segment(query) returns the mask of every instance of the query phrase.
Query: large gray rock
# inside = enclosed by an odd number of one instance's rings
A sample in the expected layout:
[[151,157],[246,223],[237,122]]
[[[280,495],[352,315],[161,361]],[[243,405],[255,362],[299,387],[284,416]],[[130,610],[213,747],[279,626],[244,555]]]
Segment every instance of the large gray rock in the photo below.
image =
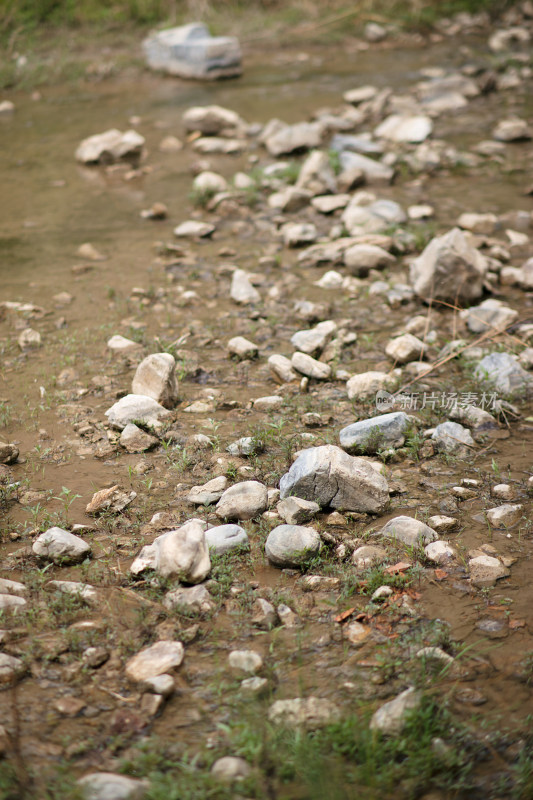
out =
[[233,519],[242,520],[251,519],[263,513],[268,508],[268,494],[266,486],[256,481],[246,481],[235,484],[225,491],[219,501],[216,507],[216,513],[219,518],[224,519]]
[[519,364],[514,357],[506,353],[491,353],[483,358],[476,367],[474,373],[475,377],[491,385],[501,394],[521,395],[525,394],[533,389],[533,379]]
[[473,449],[475,445],[474,441],[468,429],[455,422],[447,421],[438,425],[435,429],[431,438],[436,442],[438,450],[453,454],[459,457],[466,458],[473,453]]
[[410,270],[410,279],[416,294],[425,300],[436,299],[453,302],[469,302],[480,297],[483,291],[483,285],[488,268],[488,262],[479,251],[469,245],[462,231],[457,227],[447,233],[432,239],[420,256],[412,262]]
[[475,333],[481,333],[491,329],[498,331],[503,330],[515,322],[518,317],[518,312],[504,305],[501,301],[491,298],[484,301],[478,306],[471,307],[460,312],[460,317],[465,320],[469,330]]
[[104,163],[108,164],[120,160],[134,160],[140,158],[145,141],[143,137],[135,131],[129,130],[124,133],[116,129],[111,129],[101,134],[97,134],[84,139],[78,147],[75,154],[76,160],[86,164]]
[[212,37],[204,23],[192,23],[191,24],[168,29],[154,33],[143,41],[143,47],[148,65],[153,69],[162,71],[180,77],[206,80],[239,76],[242,71],[242,57],[239,43],[237,37]]
[[249,540],[246,531],[240,526],[233,524],[228,524],[211,528],[206,531],[206,541],[210,551],[218,555],[222,555],[233,550],[249,546]]
[[100,773],[92,773],[76,781],[81,788],[85,800],[140,800],[144,797],[149,786],[148,780],[140,780],[131,778],[124,775],[104,772]]
[[178,383],[175,373],[176,361],[170,353],[156,353],[148,356],[139,364],[132,382],[132,394],[137,395],[145,395],[153,399],[166,408],[172,408],[178,400]]
[[324,445],[302,451],[289,470],[280,480],[280,497],[283,499],[292,495],[317,502],[321,507],[330,506],[338,510],[357,511],[376,513],[383,511],[388,501],[388,485],[386,479],[372,468],[365,459],[350,456],[339,448],[332,445]]
[[433,541],[438,540],[438,534],[431,528],[420,521],[404,515],[391,519],[379,532],[380,535],[386,538],[400,542],[410,547],[415,547],[419,545],[426,545]]
[[363,453],[375,453],[380,450],[390,447],[400,447],[404,444],[406,432],[410,424],[410,417],[403,412],[394,412],[359,421],[347,426],[341,430],[339,435],[341,447],[348,452]]
[[270,533],[265,544],[265,552],[269,561],[277,567],[298,567],[310,561],[319,552],[321,541],[319,534],[312,528],[296,525],[285,524],[274,528]]
[[129,394],[119,400],[109,409],[104,413],[112,427],[122,431],[129,423],[141,423],[157,430],[162,427],[162,421],[170,416],[169,411],[167,410],[155,400],[145,395]]
[[89,544],[79,537],[72,534],[58,527],[52,527],[38,537],[33,543],[32,548],[34,554],[40,558],[47,559],[57,564],[71,564],[78,563],[91,553],[91,548]]

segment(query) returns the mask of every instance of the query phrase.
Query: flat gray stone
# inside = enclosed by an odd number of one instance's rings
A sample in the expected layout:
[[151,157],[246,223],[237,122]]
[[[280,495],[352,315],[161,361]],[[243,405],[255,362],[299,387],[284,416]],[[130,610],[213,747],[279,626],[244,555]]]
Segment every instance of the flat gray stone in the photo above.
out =
[[184,648],[182,643],[178,641],[160,640],[149,647],[145,648],[139,652],[128,661],[125,668],[126,676],[131,680],[135,682],[141,682],[153,677],[167,672],[180,666],[183,660],[184,654]]
[[401,447],[405,441],[405,434],[411,422],[409,416],[403,412],[393,412],[352,423],[341,430],[339,435],[341,447],[349,453],[375,453],[383,449]]
[[143,48],[148,65],[152,69],[165,72],[171,75],[192,79],[205,80],[233,77],[240,75],[242,71],[242,56],[238,38],[230,36],[211,36],[207,27],[201,23],[191,23],[191,24],[167,29],[152,34],[143,41]]
[[91,552],[91,546],[81,538],[70,533],[58,527],[52,527],[38,537],[33,543],[32,548],[34,554],[40,558],[47,559],[57,564],[71,564],[78,563],[87,557]]
[[276,509],[279,516],[289,525],[301,525],[311,520],[320,510],[320,506],[315,502],[306,500],[298,497],[290,496],[278,502]]
[[432,440],[436,442],[437,448],[442,451],[461,457],[466,458],[474,452],[475,443],[468,429],[455,422],[448,421],[438,425],[435,429],[432,435]]
[[533,379],[520,365],[513,356],[506,353],[491,353],[483,358],[476,367],[474,373],[475,377],[491,385],[499,392],[506,395],[524,395],[533,389]]
[[162,420],[169,418],[169,411],[152,398],[143,395],[129,394],[115,403],[112,407],[107,410],[105,414],[111,426],[121,431],[130,423],[140,423],[147,426],[152,427],[156,430],[162,428]]
[[370,725],[370,730],[377,730],[386,735],[398,735],[404,728],[408,712],[417,708],[421,700],[421,694],[411,687],[401,693],[395,698],[382,706],[375,712],[371,720]]
[[240,526],[233,524],[227,524],[208,529],[206,533],[206,541],[210,551],[218,555],[222,555],[233,550],[249,546],[249,539],[245,530]]
[[141,780],[130,778],[124,775],[109,773],[92,773],[76,781],[82,790],[85,800],[142,800],[150,786],[148,780]]
[[263,513],[268,508],[268,496],[267,487],[256,481],[245,481],[234,485],[228,488],[223,494],[216,507],[216,513],[219,518],[224,519],[233,519],[242,520],[251,519]]

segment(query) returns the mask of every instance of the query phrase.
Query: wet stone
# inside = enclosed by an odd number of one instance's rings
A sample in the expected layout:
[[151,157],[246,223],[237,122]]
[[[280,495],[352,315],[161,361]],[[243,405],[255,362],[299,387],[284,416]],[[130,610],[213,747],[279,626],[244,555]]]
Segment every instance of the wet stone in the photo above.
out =
[[320,549],[321,541],[319,534],[312,528],[288,524],[278,526],[271,531],[265,543],[265,553],[269,561],[277,567],[297,567],[306,563],[314,557]]
[[513,526],[521,519],[523,511],[523,506],[520,504],[504,504],[504,505],[491,509],[486,512],[487,519],[491,526],[498,528],[508,528]]
[[209,549],[217,555],[222,555],[229,552],[249,547],[249,541],[247,533],[241,526],[231,524],[211,528],[206,531],[206,541]]
[[220,476],[212,479],[202,486],[195,486],[191,488],[187,496],[187,501],[192,504],[197,505],[210,505],[218,501],[228,486],[228,479],[224,476]]
[[263,664],[263,660],[259,654],[251,650],[233,650],[228,657],[228,662],[231,669],[238,672],[251,673],[255,673],[262,669]]
[[125,428],[128,423],[141,423],[156,430],[162,428],[162,420],[166,419],[169,415],[168,411],[156,401],[149,397],[143,395],[129,394],[119,400],[109,409],[105,413],[111,426],[121,431]]

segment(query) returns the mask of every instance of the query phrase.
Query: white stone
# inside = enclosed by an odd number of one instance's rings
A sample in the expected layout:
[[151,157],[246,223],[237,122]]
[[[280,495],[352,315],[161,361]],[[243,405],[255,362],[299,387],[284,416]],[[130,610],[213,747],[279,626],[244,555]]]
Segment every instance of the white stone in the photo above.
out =
[[265,553],[269,561],[274,565],[280,567],[298,567],[308,562],[318,553],[321,543],[320,535],[312,528],[297,525],[285,524],[274,528],[268,536],[265,545]]
[[382,706],[376,711],[372,717],[370,724],[370,730],[377,730],[386,735],[396,735],[400,733],[405,725],[407,713],[417,708],[420,703],[421,697],[419,692],[415,691],[414,687],[411,687],[401,693],[395,698]]
[[503,394],[513,394],[522,395],[533,389],[533,378],[524,370],[513,356],[507,353],[497,352],[485,356],[478,364],[474,371],[475,377],[492,385],[499,392]]
[[289,525],[301,525],[311,520],[320,511],[320,507],[317,503],[300,498],[290,496],[278,502],[276,509],[279,516]]
[[331,377],[332,371],[330,365],[319,361],[304,353],[300,352],[295,352],[292,357],[291,363],[295,370],[308,377],[318,380],[327,380]]
[[240,269],[235,269],[233,273],[230,292],[230,296],[233,301],[240,304],[258,303],[261,299],[259,292],[253,286],[250,280],[248,273]]
[[455,550],[448,542],[441,540],[437,540],[427,545],[424,549],[427,558],[431,561],[438,564],[446,562],[458,556]]
[[11,683],[14,679],[23,675],[26,670],[26,668],[23,661],[13,656],[4,653],[0,653],[0,685]]
[[14,594],[6,594],[0,593],[0,611],[7,610],[15,611],[15,610],[24,606],[28,603],[24,598]]
[[216,760],[212,766],[210,772],[214,779],[226,783],[230,783],[242,780],[248,777],[252,771],[250,766],[243,758],[231,756],[226,756]]
[[179,667],[183,660],[184,654],[184,648],[182,643],[178,641],[161,640],[150,646],[142,650],[130,659],[127,663],[125,669],[126,676],[131,680],[135,682],[141,682]]
[[119,355],[123,355],[128,356],[139,352],[143,348],[140,344],[119,334],[111,336],[107,343],[107,347],[115,353]]
[[58,527],[52,527],[38,537],[33,543],[32,548],[34,554],[40,558],[45,558],[57,564],[69,564],[78,563],[91,554],[91,546],[82,539]]
[[349,400],[364,400],[373,396],[380,390],[393,388],[396,382],[395,378],[392,374],[376,371],[370,371],[352,376],[347,382],[346,386]]
[[240,358],[254,358],[258,353],[258,346],[242,336],[238,336],[228,340],[228,350],[230,354],[235,355]]
[[470,579],[473,585],[479,588],[491,586],[499,579],[509,576],[510,572],[499,559],[488,555],[481,555],[475,557],[469,561],[468,565],[470,573]]
[[190,520],[179,528],[165,533],[155,539],[151,546],[155,551],[155,570],[165,578],[176,578],[186,583],[194,584],[199,583],[205,579],[211,570],[211,563],[203,524],[196,520]]
[[274,354],[268,358],[268,365],[275,378],[282,383],[288,383],[298,379],[298,375],[294,369],[290,360],[284,356],[279,354]]
[[234,650],[229,653],[228,660],[230,668],[237,671],[247,673],[255,673],[262,669],[263,663],[262,657],[254,651],[250,650]]
[[275,724],[282,724],[289,727],[304,727],[310,730],[314,730],[339,720],[341,715],[340,710],[333,702],[325,698],[312,697],[299,698],[276,701],[270,708],[268,714],[269,720]]
[[178,383],[175,373],[176,361],[170,353],[156,353],[148,356],[139,364],[132,382],[132,395],[144,395],[151,398],[164,407],[171,408],[175,405],[179,397]]
[[105,163],[111,163],[123,159],[137,158],[141,155],[145,141],[144,137],[131,129],[123,133],[115,128],[101,134],[97,134],[84,139],[78,147],[75,154],[76,160],[86,164]]
[[311,223],[299,223],[289,222],[282,226],[281,233],[284,243],[288,247],[297,247],[310,244],[316,240],[318,233],[316,226]]
[[291,344],[299,351],[311,355],[322,351],[337,329],[337,325],[333,320],[328,320],[317,324],[313,329],[297,331],[291,338]]
[[438,449],[442,451],[456,455],[458,457],[466,458],[474,452],[475,443],[469,431],[464,427],[457,423],[448,421],[438,425],[433,432],[431,437],[436,443]]
[[5,594],[24,595],[28,591],[26,586],[22,583],[17,581],[13,581],[9,579],[0,578],[0,593]]
[[25,328],[20,334],[17,340],[21,350],[25,350],[37,348],[41,346],[41,336],[39,332],[31,328]]
[[193,192],[204,193],[210,193],[215,194],[218,192],[225,192],[228,188],[228,182],[219,174],[208,170],[200,173],[194,178],[192,185]]
[[336,181],[328,153],[320,150],[316,150],[309,154],[303,163],[296,184],[298,189],[307,191],[314,196],[326,194],[331,196],[336,190]]
[[388,555],[386,550],[380,546],[372,545],[364,545],[355,549],[352,554],[351,561],[353,565],[360,569],[365,569],[376,564],[383,563]]
[[179,238],[205,238],[210,237],[217,227],[213,224],[194,220],[187,220],[174,228],[174,235]]
[[320,145],[323,133],[322,125],[318,123],[311,123],[303,122],[292,125],[282,125],[277,131],[267,138],[265,143],[269,153],[274,156],[287,155],[297,150],[317,148]]
[[403,515],[391,519],[379,532],[380,535],[386,538],[400,542],[409,547],[415,547],[421,544],[426,545],[438,539],[437,533],[431,528],[419,520]]
[[424,141],[432,133],[433,125],[429,117],[421,115],[416,116],[399,115],[395,114],[388,117],[375,129],[374,133],[375,137],[388,139],[395,142],[405,143],[419,143]]
[[249,546],[249,541],[248,536],[243,528],[234,524],[229,524],[211,528],[206,531],[206,539],[209,549],[217,555],[222,555],[236,549],[241,549]]
[[468,230],[474,233],[484,235],[493,235],[498,226],[498,218],[495,214],[489,213],[462,213],[457,222],[458,226],[463,229]]
[[104,413],[112,427],[122,431],[128,423],[135,423],[139,422],[157,430],[162,427],[162,420],[166,419],[169,415],[169,411],[153,399],[145,395],[129,394],[115,403],[112,407]]
[[401,447],[405,441],[405,435],[412,421],[408,415],[403,412],[393,412],[388,414],[384,414],[358,421],[347,426],[339,431],[340,446],[348,452],[365,453],[375,453],[386,448],[394,448]]
[[471,307],[460,312],[459,316],[466,321],[469,330],[475,333],[481,333],[492,329],[495,331],[502,331],[514,323],[518,317],[518,312],[504,305],[501,301],[491,298],[484,301],[478,306]]
[[190,587],[177,589],[167,593],[163,601],[163,605],[169,609],[176,609],[199,613],[209,613],[214,607],[213,599],[209,592],[203,584]]
[[498,528],[508,528],[514,526],[522,516],[523,510],[523,505],[519,504],[505,504],[495,508],[489,509],[486,513],[487,519],[491,526]]
[[396,261],[395,257],[379,246],[367,244],[357,244],[346,249],[344,253],[344,263],[350,274],[357,276],[366,276],[370,270],[377,269],[382,269],[394,265]]
[[223,494],[216,507],[216,513],[219,518],[224,519],[235,519],[242,520],[251,519],[258,516],[266,510],[268,506],[268,500],[267,487],[256,481],[245,481],[234,485],[228,488]]
[[458,527],[458,520],[455,518],[442,515],[436,515],[428,518],[428,525],[438,533],[445,533],[454,530]]
[[401,364],[416,360],[422,357],[424,352],[425,346],[424,342],[411,334],[406,333],[389,341],[385,349],[386,355],[396,363]]
[[81,788],[85,800],[142,800],[150,786],[148,780],[140,780],[131,778],[124,775],[103,772],[101,773],[92,773],[76,781]]
[[97,589],[90,585],[85,583],[73,581],[50,580],[45,587],[70,595],[74,596],[82,600],[90,606],[97,606],[101,599]]
[[224,476],[219,476],[200,486],[195,486],[191,488],[187,496],[187,501],[192,504],[197,505],[210,505],[218,501],[228,486],[228,479]]
[[280,411],[283,405],[283,397],[276,395],[271,395],[258,398],[253,401],[253,408],[258,411],[265,412],[273,412]]
[[530,140],[533,135],[532,131],[528,124],[525,120],[518,118],[511,118],[509,119],[501,120],[493,131],[492,135],[497,141],[510,142],[524,140]]
[[140,453],[151,449],[159,444],[159,439],[147,433],[133,423],[128,423],[123,430],[119,439],[120,445],[130,453]]
[[[222,36],[212,37],[206,25],[196,22],[155,32],[143,40],[143,48],[148,65],[153,69],[184,78],[190,79],[205,80],[234,77],[242,73],[242,57],[238,38],[231,36]],[[186,117],[194,109],[189,109],[185,116],[186,124],[194,123],[194,117]],[[206,107],[213,110],[217,106]]]

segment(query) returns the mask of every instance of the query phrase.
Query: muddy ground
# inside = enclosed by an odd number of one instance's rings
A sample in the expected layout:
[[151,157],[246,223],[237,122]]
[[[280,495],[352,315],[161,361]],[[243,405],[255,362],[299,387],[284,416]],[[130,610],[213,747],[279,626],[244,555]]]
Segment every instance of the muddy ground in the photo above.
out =
[[[286,776],[264,751],[271,732],[265,716],[274,700],[314,695],[329,699],[360,720],[410,685],[423,689],[461,729],[472,773],[453,784],[454,769],[433,747],[435,765],[419,779],[399,777],[381,787],[375,775],[360,785],[364,797],[529,797],[533,659],[530,494],[533,411],[529,398],[517,398],[465,459],[424,450],[423,431],[447,419],[445,408],[417,410],[419,436],[382,460],[392,493],[388,510],[378,517],[349,513],[332,518],[327,508],[311,523],[322,535],[322,552],[302,571],[271,567],[263,554],[266,536],[281,520],[272,513],[244,523],[251,550],[215,559],[208,586],[216,609],[206,614],[169,611],[161,602],[170,585],[149,574],[134,580],[128,569],[143,545],[194,516],[219,525],[211,507],[194,508],[185,500],[189,488],[222,474],[232,482],[255,479],[274,489],[301,447],[337,443],[340,428],[376,413],[374,400],[348,401],[345,379],[277,384],[266,363],[272,353],[292,354],[292,333],[312,325],[293,310],[298,299],[326,305],[322,315],[355,334],[334,358],[334,367],[351,375],[396,367],[384,353],[386,343],[413,315],[431,313],[417,298],[392,308],[381,295],[367,293],[372,280],[407,282],[407,266],[432,236],[448,230],[462,212],[492,212],[505,220],[493,238],[506,247],[516,211],[531,212],[532,159],[530,142],[507,144],[504,154],[417,175],[399,163],[393,185],[366,188],[403,206],[431,203],[435,216],[386,232],[396,240],[397,264],[384,274],[369,276],[357,292],[315,286],[328,267],[300,265],[299,250],[284,247],[277,230],[290,217],[267,207],[272,188],[260,183],[245,199],[227,200],[214,210],[195,206],[191,197],[192,168],[200,158],[186,138],[181,116],[187,107],[215,103],[263,125],[274,116],[293,124],[322,108],[340,106],[343,92],[366,83],[407,93],[426,67],[493,69],[485,33],[409,49],[377,45],[359,52],[352,46],[279,52],[267,65],[260,54],[250,54],[242,79],[201,85],[144,73],[11,96],[16,112],[0,119],[2,300],[30,304],[17,309],[1,306],[1,439],[16,444],[20,457],[2,473],[1,576],[26,585],[26,607],[1,613],[0,650],[24,661],[24,675],[1,694],[0,721],[7,731],[0,796],[74,797],[71,780],[89,772],[125,770],[136,777],[169,775],[190,797],[237,796],[202,781],[217,756],[245,755],[257,780],[241,791],[244,796],[324,797],[296,770]],[[108,426],[104,412],[129,390],[136,366],[146,354],[165,351],[175,355],[181,396],[157,448],[128,455]],[[392,547],[382,568],[364,571],[350,564],[351,551],[400,513],[424,520],[442,512],[457,519],[457,529],[445,536],[459,553],[453,561],[436,567],[419,552]],[[531,78],[527,71],[516,87],[473,97],[463,110],[437,117],[433,136],[468,154],[506,116],[532,120]],[[174,694],[155,710],[123,672],[128,658],[157,639],[179,639],[186,647]],[[147,139],[141,164],[86,167],[75,163],[74,151],[81,139],[96,132],[133,127]],[[53,524],[69,530],[77,523],[94,554],[77,567],[60,566],[35,558],[31,543]],[[481,392],[468,355],[451,360],[408,388],[417,393]],[[229,650],[258,651],[268,683],[266,697],[242,699],[239,681],[227,666]],[[476,339],[452,308],[432,308],[430,328],[437,332],[423,359],[434,364],[447,341]],[[469,581],[468,552],[489,544],[509,566],[510,576],[484,589]],[[229,179],[240,170],[256,176],[273,159],[253,139],[245,154],[207,156],[211,169]],[[95,491],[117,484],[138,495],[124,512],[93,517],[84,512]],[[523,511],[511,528],[491,529],[483,512],[499,504],[490,491],[505,482]],[[297,623],[262,631],[251,623],[257,597],[290,606]],[[233,266],[252,272],[262,301],[252,306],[234,304],[229,295]],[[493,293],[529,324],[533,295],[518,287],[495,285]],[[177,241],[171,230],[186,218],[215,222],[217,231],[208,239]],[[49,587],[50,580],[83,581],[99,590],[93,607]],[[372,632],[362,647],[350,644],[337,617],[350,609]],[[514,329],[482,343],[483,351],[523,352],[528,338]],[[258,344],[259,357],[237,361],[228,356],[227,340],[239,334]],[[264,451],[245,459],[228,455],[226,447],[243,435],[263,441]],[[453,668],[421,663],[414,653],[431,644],[454,656]],[[129,337],[141,346],[128,357],[113,354],[105,343],[114,333]],[[304,591],[302,572],[339,578],[333,590]],[[308,208],[297,216],[327,235],[340,216],[326,217]],[[251,407],[254,399],[275,394],[284,397],[281,411],[266,414]],[[142,748],[171,748],[173,766],[140,758]],[[27,326],[41,333],[41,346],[21,350],[17,338]],[[519,268],[532,253],[530,240],[511,252],[509,264]],[[156,201],[167,205],[167,219],[147,220],[139,215]],[[158,149],[165,135],[177,136],[185,146],[171,155]],[[394,593],[382,604],[370,602],[370,594],[381,584],[391,584]],[[454,489],[466,478],[479,482],[464,500]],[[89,241],[103,260],[80,258],[78,248]],[[260,742],[254,750],[239,732],[245,725]],[[354,797],[349,778],[339,781],[339,796]],[[186,410],[197,399],[208,402],[202,414]],[[197,433],[210,437],[207,450],[192,439]],[[167,515],[159,525],[150,521],[158,511]],[[413,379],[404,369],[400,386]]]

